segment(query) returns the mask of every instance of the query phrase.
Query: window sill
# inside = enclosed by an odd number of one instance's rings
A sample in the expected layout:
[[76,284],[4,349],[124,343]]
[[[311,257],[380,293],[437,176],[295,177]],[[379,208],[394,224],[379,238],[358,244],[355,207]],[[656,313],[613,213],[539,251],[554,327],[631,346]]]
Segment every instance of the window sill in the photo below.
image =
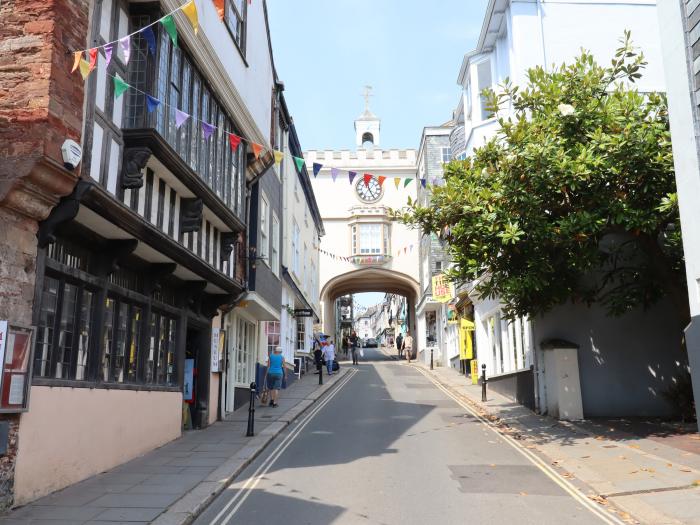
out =
[[94,389],[117,390],[155,391],[160,392],[182,392],[181,387],[177,386],[156,385],[117,383],[108,383],[88,381],[54,379],[33,377],[31,386],[46,386],[54,388],[77,388]]

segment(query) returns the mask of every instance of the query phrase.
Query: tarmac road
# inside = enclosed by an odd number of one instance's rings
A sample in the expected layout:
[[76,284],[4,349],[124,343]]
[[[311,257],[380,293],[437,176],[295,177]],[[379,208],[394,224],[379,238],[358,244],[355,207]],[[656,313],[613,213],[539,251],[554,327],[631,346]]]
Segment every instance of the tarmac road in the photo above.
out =
[[266,525],[301,524],[557,524],[596,524],[617,522],[598,514],[585,499],[572,496],[549,474],[532,462],[513,445],[502,439],[485,424],[439,389],[417,369],[404,363],[388,359],[380,350],[365,349],[365,359],[335,389],[275,440],[242,474],[237,481],[216,499],[195,523],[220,525],[228,523]]

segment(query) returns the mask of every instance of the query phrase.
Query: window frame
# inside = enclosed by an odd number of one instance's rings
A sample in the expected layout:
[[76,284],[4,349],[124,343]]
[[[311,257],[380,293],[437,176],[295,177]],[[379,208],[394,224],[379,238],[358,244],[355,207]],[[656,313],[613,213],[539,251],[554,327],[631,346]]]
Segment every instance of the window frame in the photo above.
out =
[[277,276],[279,276],[280,266],[280,258],[279,254],[280,250],[280,222],[278,217],[274,210],[272,212],[271,244],[272,243],[270,256],[271,268],[272,272]]
[[[241,13],[233,0],[224,0],[224,24],[233,42],[237,48],[247,67],[246,55],[247,33],[247,18],[248,2],[245,0],[241,0],[241,7],[243,12]],[[240,24],[240,29],[231,29],[230,10],[232,10],[233,14],[236,18],[236,22]]]
[[271,210],[268,198],[262,192],[260,202],[260,226],[258,234],[258,245],[257,252],[258,258],[270,267],[270,262],[269,258],[270,254],[270,218]]

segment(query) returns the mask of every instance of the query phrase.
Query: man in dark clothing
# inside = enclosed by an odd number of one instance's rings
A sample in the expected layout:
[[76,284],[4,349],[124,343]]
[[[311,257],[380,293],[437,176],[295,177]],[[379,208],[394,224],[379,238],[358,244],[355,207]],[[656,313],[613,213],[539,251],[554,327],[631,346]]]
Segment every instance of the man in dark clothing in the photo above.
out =
[[349,342],[350,344],[353,362],[353,366],[358,364],[358,355],[357,357],[358,349],[358,339],[356,333],[353,331],[349,338]]
[[323,364],[322,350],[319,342],[315,340],[314,345],[314,359],[317,370],[319,374],[322,368]]
[[403,337],[401,333],[400,332],[398,336],[396,339],[396,347],[398,351],[398,357],[401,358],[402,356],[402,352],[403,348],[402,347],[403,341]]

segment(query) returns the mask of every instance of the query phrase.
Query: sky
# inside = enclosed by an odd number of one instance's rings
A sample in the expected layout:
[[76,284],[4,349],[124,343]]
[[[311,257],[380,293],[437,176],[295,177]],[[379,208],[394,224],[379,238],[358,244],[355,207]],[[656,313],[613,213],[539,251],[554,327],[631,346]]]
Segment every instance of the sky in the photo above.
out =
[[353,302],[357,305],[365,306],[366,307],[373,306],[382,302],[384,298],[385,294],[384,292],[366,292],[354,294],[353,298]]
[[474,48],[478,37],[487,0],[442,0],[431,2],[423,0],[267,0],[274,57],[278,75],[285,85],[285,95],[303,149],[355,149],[353,121],[364,111],[363,89],[366,84],[374,88],[369,108],[381,119],[380,148],[417,148],[423,127],[442,124],[450,119],[459,99],[460,89],[456,81],[464,54]]

